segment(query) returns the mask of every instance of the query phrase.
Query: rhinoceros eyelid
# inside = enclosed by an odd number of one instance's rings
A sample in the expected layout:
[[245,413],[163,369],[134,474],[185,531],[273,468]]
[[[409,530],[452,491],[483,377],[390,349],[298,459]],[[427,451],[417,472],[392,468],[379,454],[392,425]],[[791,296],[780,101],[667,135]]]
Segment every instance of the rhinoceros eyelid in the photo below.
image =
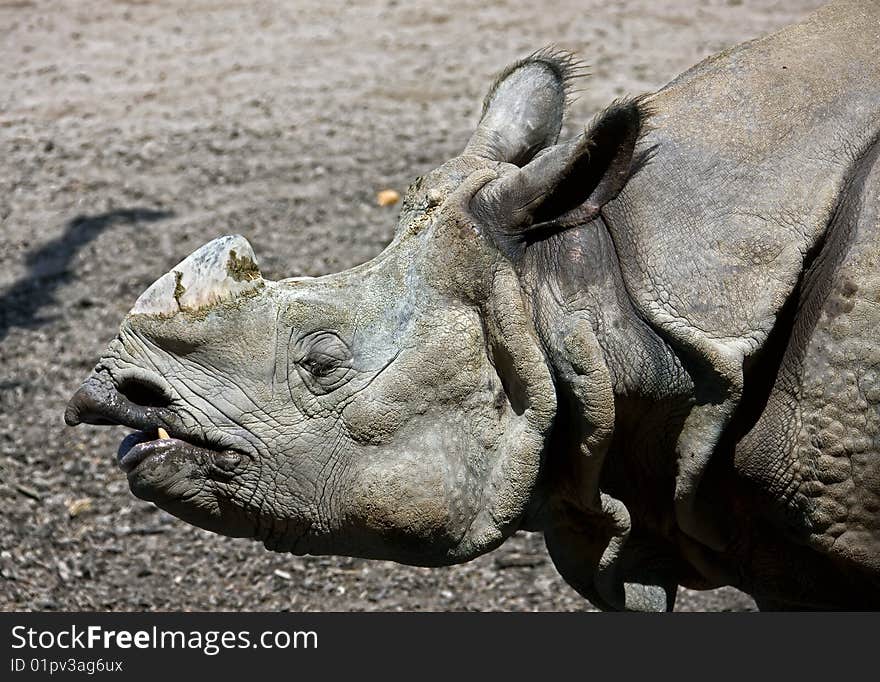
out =
[[344,364],[347,359],[335,355],[319,352],[314,352],[305,356],[300,363],[309,373],[316,377],[322,378],[328,376]]
[[323,331],[309,334],[302,338],[298,344],[301,352],[296,360],[297,365],[301,374],[313,390],[323,393],[332,391],[347,382],[352,374],[352,355],[347,345],[339,336],[332,332]]
[[346,342],[341,339],[336,333],[328,331],[320,331],[305,335],[298,343],[302,351],[303,358],[313,355],[319,355],[338,358],[342,360],[350,359],[352,355]]

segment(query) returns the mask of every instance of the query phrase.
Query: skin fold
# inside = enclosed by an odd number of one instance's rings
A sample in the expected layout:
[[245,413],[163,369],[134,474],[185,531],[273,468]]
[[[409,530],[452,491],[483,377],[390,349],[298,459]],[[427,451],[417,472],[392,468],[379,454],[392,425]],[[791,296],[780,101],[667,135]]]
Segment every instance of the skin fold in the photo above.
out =
[[255,538],[276,551],[380,558],[427,566],[461,563],[495,548],[518,529],[543,530],[552,559],[565,580],[601,609],[671,610],[678,584],[702,590],[729,584],[751,593],[763,608],[877,608],[880,604],[880,353],[875,339],[880,317],[880,44],[880,6],[870,2],[836,2],[794,26],[705,60],[656,93],[612,103],[571,140],[558,140],[577,60],[566,54],[544,49],[506,68],[488,92],[479,126],[461,155],[415,181],[405,195],[394,240],[377,258],[350,270],[317,278],[264,281],[249,243],[239,236],[216,239],[189,256],[145,291],[66,410],[67,423],[124,424],[139,431],[120,447],[120,461],[133,493],[202,528],[226,535]]

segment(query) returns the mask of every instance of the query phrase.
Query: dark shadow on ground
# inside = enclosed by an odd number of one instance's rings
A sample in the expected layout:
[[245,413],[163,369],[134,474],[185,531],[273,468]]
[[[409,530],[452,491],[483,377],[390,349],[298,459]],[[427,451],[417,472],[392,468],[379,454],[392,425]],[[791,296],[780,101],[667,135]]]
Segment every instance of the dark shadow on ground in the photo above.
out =
[[28,272],[0,295],[0,343],[13,327],[33,328],[48,322],[39,315],[40,309],[53,302],[56,290],[72,278],[69,267],[79,250],[112,225],[129,223],[152,222],[172,217],[174,212],[143,208],[129,208],[116,210],[92,216],[78,216],[68,222],[61,236],[31,251],[26,258]]

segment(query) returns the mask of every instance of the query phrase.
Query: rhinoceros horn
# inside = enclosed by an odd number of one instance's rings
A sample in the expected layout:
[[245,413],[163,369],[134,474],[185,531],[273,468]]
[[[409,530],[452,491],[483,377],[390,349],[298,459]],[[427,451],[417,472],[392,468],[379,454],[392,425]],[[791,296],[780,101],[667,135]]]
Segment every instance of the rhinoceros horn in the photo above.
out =
[[194,311],[262,287],[264,283],[252,247],[244,237],[235,235],[215,239],[194,252],[151,285],[137,300],[129,314],[148,314],[169,315],[183,310]]

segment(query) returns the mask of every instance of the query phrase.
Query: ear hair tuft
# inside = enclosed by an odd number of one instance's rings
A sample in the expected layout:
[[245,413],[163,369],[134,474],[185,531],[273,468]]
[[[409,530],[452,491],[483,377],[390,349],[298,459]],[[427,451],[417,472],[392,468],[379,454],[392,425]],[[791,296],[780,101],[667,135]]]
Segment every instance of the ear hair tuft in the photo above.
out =
[[552,45],[548,45],[509,65],[495,78],[483,102],[481,117],[485,115],[495,93],[500,84],[515,71],[529,64],[540,64],[545,66],[555,74],[562,84],[566,94],[565,109],[572,103],[572,96],[575,92],[572,86],[574,82],[589,75],[586,64],[575,54]]
[[[638,133],[633,142],[635,146],[654,129],[651,119],[656,112],[655,106],[650,100],[651,93],[644,93],[636,96],[617,98],[602,110],[596,113],[584,128],[584,134],[588,134],[601,120],[616,120],[620,114],[633,120]],[[635,176],[651,159],[655,151],[655,147],[651,147],[634,156],[631,163],[629,177]]]
[[641,140],[652,128],[650,121],[656,111],[653,103],[649,101],[651,93],[645,93],[640,95],[631,97],[621,97],[614,100],[606,107],[594,115],[592,119],[585,127],[585,132],[589,131],[599,121],[608,117],[612,114],[622,113],[626,112],[635,117],[639,130],[637,141]]

